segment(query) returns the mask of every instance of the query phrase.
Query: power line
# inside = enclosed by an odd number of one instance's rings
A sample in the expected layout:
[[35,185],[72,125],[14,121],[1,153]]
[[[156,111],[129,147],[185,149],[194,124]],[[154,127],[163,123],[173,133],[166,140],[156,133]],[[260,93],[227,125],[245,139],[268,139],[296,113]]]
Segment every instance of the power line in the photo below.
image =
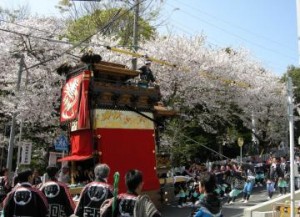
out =
[[45,33],[48,33],[52,35],[54,33],[46,30],[42,30],[35,27],[23,25],[18,23],[7,21],[6,21],[2,19],[0,19],[0,22],[4,22],[10,24],[11,24],[22,27],[34,30]]
[[[198,20],[224,32],[237,38],[241,39],[241,40],[253,45],[254,45],[263,49],[274,53],[279,54],[282,56],[286,57],[286,58],[295,60],[295,58],[286,54],[282,53],[272,49],[265,47],[264,46],[259,44],[255,42],[249,41],[249,40],[227,30],[212,23],[202,19],[198,16],[191,14],[183,10],[179,10],[182,12],[185,14],[186,14],[191,17],[193,17]],[[175,7],[174,6],[168,3],[165,4],[167,4],[173,7]]]
[[[181,29],[182,31],[188,34],[192,34],[195,32],[190,28],[189,28],[181,23],[177,21],[176,22],[177,26],[175,27]],[[221,48],[220,46],[215,43],[210,42],[206,37],[206,39],[207,43],[216,47]],[[213,38],[211,39],[218,41],[214,38],[210,37],[211,38]],[[176,25],[171,24],[174,26]],[[171,20],[173,20],[172,18]]]
[[112,20],[108,22],[105,26],[98,30],[94,33],[84,39],[78,43],[72,46],[72,47],[57,55],[55,55],[52,57],[46,60],[28,67],[27,70],[29,70],[30,69],[46,63],[50,61],[52,61],[60,57],[65,54],[70,52],[72,50],[81,45],[85,42],[91,38],[95,35],[102,31],[107,31],[108,27],[114,22],[118,19],[122,17],[137,6],[137,4],[136,4],[132,6],[132,7],[125,11],[120,15],[121,9],[117,11],[115,15],[113,16]]
[[52,39],[50,38],[46,38],[38,36],[36,36],[29,34],[19,32],[11,30],[0,28],[0,31],[2,31],[15,34],[17,35],[24,36],[30,38],[34,38],[47,41],[50,42],[57,43],[68,44],[72,44],[72,43],[64,41]]
[[208,13],[200,9],[198,8],[200,7],[194,7],[194,4],[193,7],[181,1],[181,5],[182,4],[185,6],[190,8],[195,11],[200,12],[203,14],[209,15],[208,16],[221,21],[222,22],[248,33],[260,38],[262,38],[267,41],[270,42],[270,41],[277,44],[282,46],[283,47],[291,49],[289,46],[282,43],[274,40],[265,36],[259,34],[251,31],[245,28],[238,25],[232,23],[226,20],[220,18],[214,15]]
[[[175,27],[182,30],[184,32],[188,34],[194,34],[194,31],[190,28],[189,28],[181,23],[177,21],[176,20],[176,24],[177,25],[171,24]],[[219,46],[221,45],[216,44],[221,42],[218,42],[215,38],[209,37],[215,40],[213,41],[217,42],[215,43],[214,43],[208,40],[208,38],[205,39],[209,45],[211,45],[219,49],[224,49],[224,47]],[[273,68],[275,69],[276,67],[278,71],[279,69],[283,67],[277,64],[274,64],[269,61],[266,62],[272,66],[268,66],[268,68]],[[171,19],[172,20],[174,21],[175,20]],[[226,48],[226,45],[225,46]]]
[[[10,30],[2,29],[0,27],[0,30],[11,33],[28,37],[31,37],[39,39],[44,40],[51,42],[58,43],[71,44],[70,42],[66,42],[43,37],[35,36],[28,34],[18,32]],[[145,57],[145,55],[134,53],[124,50],[122,50],[105,45],[97,44],[93,44],[96,46],[102,46],[112,51],[134,56],[134,57],[143,58]],[[228,79],[222,79],[220,80],[228,84],[232,84],[233,83],[241,87],[248,87],[249,85],[244,82],[235,81]],[[172,67],[176,65],[169,63],[168,62],[153,58],[150,57],[152,60],[158,63],[165,65],[172,66]],[[209,75],[206,73],[202,74],[202,76],[212,79],[219,80],[210,75]],[[31,27],[27,26],[21,25],[24,27],[29,28]],[[65,53],[71,55],[73,54],[67,53]],[[184,70],[182,71],[188,71],[186,70],[182,69]],[[76,58],[80,58],[78,57],[76,56]],[[28,68],[25,69],[28,70]]]
[[[104,45],[98,45],[104,47],[115,52],[123,53],[124,54],[133,56],[137,58],[143,58],[146,56],[141,54],[131,52],[129,51],[119,49]],[[3,31],[15,34],[27,36],[28,37],[32,37],[57,43],[58,42],[60,42],[69,44],[69,42],[64,42],[56,40],[51,40],[47,38],[39,37],[21,33],[14,31],[2,29],[0,28],[1,31]],[[249,87],[249,85],[244,82],[235,81],[228,79],[221,79],[221,81],[227,84],[230,84],[234,83],[234,84],[244,88],[247,87]],[[170,63],[165,61],[150,57],[147,58],[149,59],[160,64],[167,65],[167,66],[176,67],[175,64]],[[201,76],[203,76],[207,78],[216,80],[220,80],[220,78],[216,78],[206,73],[202,73]],[[67,52],[66,54],[68,54],[73,56],[75,56]],[[29,68],[31,67],[27,67],[26,70],[31,69]],[[183,69],[183,71],[187,72],[188,71]],[[80,57],[76,56],[74,57],[78,58]],[[31,66],[32,69],[34,67],[32,66]],[[55,57],[55,59],[57,58],[59,57]],[[43,63],[39,63],[39,65],[41,64]]]
[[[33,38],[42,40],[47,41],[51,43],[58,43],[70,45],[74,45],[73,43],[66,41],[58,40],[50,38],[38,36],[36,36],[29,34],[19,32],[12,30],[0,28],[0,31],[2,31],[15,34],[17,35],[24,36],[29,38]],[[98,46],[107,47],[107,45],[95,43],[90,43],[86,44],[82,43],[85,45],[89,45]],[[29,28],[30,30],[30,27],[26,27]]]
[[[10,30],[0,28],[0,31],[3,31],[23,36],[28,37],[36,38],[41,40],[45,40],[52,43],[60,43],[73,45],[71,44],[73,43],[61,41],[48,38],[41,37],[23,33],[18,32]],[[141,54],[119,49],[115,47],[111,47],[106,45],[100,44],[92,44],[95,46],[101,46],[106,48],[111,51],[133,56],[136,58],[144,58],[146,55]],[[241,82],[223,78],[221,81],[227,84],[231,84],[233,83],[241,87],[248,87],[249,85],[244,82]],[[174,64],[161,60],[150,57],[148,57],[149,59],[160,64],[167,65],[172,67],[176,66]],[[203,73],[202,71],[201,75],[205,77],[211,79],[218,80],[220,79],[208,74],[209,73]],[[81,58],[70,53],[66,53],[66,54],[71,55],[77,58]],[[186,72],[190,70],[184,69],[180,69]],[[262,77],[266,77],[264,76],[259,76]],[[28,68],[25,69],[28,70]],[[25,27],[27,26],[22,26]]]
[[[64,44],[68,44],[73,45],[73,43],[57,40],[49,38],[45,38],[37,36],[34,36],[30,34],[26,34],[14,31],[9,31],[16,34],[22,35],[27,37],[31,37],[39,39],[48,41],[49,42],[60,43]],[[38,31],[46,33],[51,33],[48,31],[39,29],[31,26],[27,26],[16,23],[10,22],[3,20],[0,19],[0,21],[13,24],[19,26],[26,28],[27,28]],[[206,38],[207,43],[216,47],[222,48],[216,44],[211,42],[207,39]],[[185,30],[183,30],[183,28],[187,29],[187,27],[181,24],[182,28],[178,27],[176,28],[180,28],[183,31],[189,34],[191,34],[192,33]],[[90,45],[95,46],[107,46],[105,45],[97,44],[93,43],[90,43]],[[8,30],[6,30],[0,29],[1,30],[9,32]],[[282,68],[281,66],[277,66],[278,68]],[[274,66],[274,64],[270,64],[273,66]],[[180,24],[177,22],[176,22],[176,23]],[[69,54],[71,53],[66,53]],[[193,31],[192,29],[191,31]],[[51,34],[53,34],[52,32]]]

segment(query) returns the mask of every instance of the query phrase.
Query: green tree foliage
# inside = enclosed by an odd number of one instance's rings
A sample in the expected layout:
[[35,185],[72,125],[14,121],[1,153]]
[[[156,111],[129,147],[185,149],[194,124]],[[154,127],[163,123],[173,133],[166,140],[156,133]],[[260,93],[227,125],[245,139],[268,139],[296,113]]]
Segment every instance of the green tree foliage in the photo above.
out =
[[[70,21],[68,27],[68,32],[67,36],[71,41],[76,42],[80,41],[95,33],[109,22],[119,9],[113,8],[114,9],[102,10],[96,10],[93,14],[84,16],[74,21]],[[132,11],[129,12],[125,9],[121,9],[121,13],[122,17],[114,22],[106,29],[100,33],[107,36],[115,36],[117,40],[120,40],[120,45],[125,46],[130,46],[132,43],[133,29],[133,25],[134,15]],[[138,25],[139,23],[139,32],[138,36],[141,41],[145,40],[149,40],[153,38],[156,33],[156,29],[143,19],[139,17]]]
[[[244,155],[253,155],[258,154],[256,149],[254,150],[251,139],[251,130],[247,129],[243,124],[243,121],[238,117],[233,114],[236,112],[241,112],[237,107],[233,105],[230,107],[232,110],[232,115],[216,122],[214,127],[218,130],[211,132],[205,132],[196,117],[198,113],[208,112],[203,109],[203,106],[200,105],[192,109],[186,109],[184,113],[191,115],[191,118],[179,117],[175,118],[168,122],[167,127],[164,133],[172,144],[169,144],[170,150],[164,150],[162,151],[171,153],[172,166],[178,166],[188,164],[191,162],[200,162],[224,160],[227,158],[234,158],[239,155],[240,148],[237,143],[238,137],[242,137],[245,141],[243,147]],[[214,152],[208,149],[216,151]]]

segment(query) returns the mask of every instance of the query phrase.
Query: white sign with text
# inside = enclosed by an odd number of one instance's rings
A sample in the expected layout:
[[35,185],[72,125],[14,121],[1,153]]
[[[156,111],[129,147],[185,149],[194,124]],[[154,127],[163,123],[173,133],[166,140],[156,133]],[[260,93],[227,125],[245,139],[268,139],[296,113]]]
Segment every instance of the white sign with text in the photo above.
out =
[[22,149],[21,160],[20,164],[27,165],[29,165],[31,162],[32,146],[32,144],[30,143],[23,143],[22,145]]

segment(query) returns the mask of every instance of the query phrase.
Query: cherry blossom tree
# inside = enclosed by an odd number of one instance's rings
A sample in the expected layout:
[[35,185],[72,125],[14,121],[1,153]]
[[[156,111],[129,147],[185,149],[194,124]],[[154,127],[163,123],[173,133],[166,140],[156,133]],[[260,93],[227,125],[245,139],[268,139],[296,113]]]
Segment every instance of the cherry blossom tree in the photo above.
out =
[[[285,88],[278,78],[269,71],[263,70],[263,65],[251,57],[250,53],[246,50],[241,48],[230,53],[225,49],[213,49],[206,46],[204,37],[197,37],[193,39],[181,37],[177,38],[172,37],[164,39],[160,38],[148,45],[147,50],[150,56],[153,55],[157,57],[160,53],[160,58],[171,62],[177,64],[177,68],[159,67],[155,69],[159,78],[162,91],[166,101],[171,102],[173,106],[183,112],[183,117],[188,119],[191,118],[206,132],[218,134],[221,126],[225,127],[235,124],[231,122],[233,116],[237,117],[243,121],[243,125],[251,131],[252,113],[257,121],[257,136],[261,141],[278,143],[283,139],[286,132],[286,111]],[[189,111],[193,111],[201,105],[200,112],[189,116]],[[175,132],[179,130],[174,129]]]
[[[40,128],[35,133],[35,137],[40,139],[41,146],[45,142],[49,144],[53,139],[53,135],[48,131],[50,126],[57,128],[59,124],[57,117],[57,108],[59,108],[60,88],[60,81],[65,79],[56,74],[55,70],[66,56],[59,56],[63,51],[67,50],[70,46],[63,43],[54,43],[54,41],[59,39],[59,36],[63,30],[63,22],[53,18],[30,18],[15,23],[5,22],[1,22],[0,46],[2,50],[2,54],[0,58],[0,63],[2,70],[0,74],[1,98],[1,113],[8,117],[15,113],[18,124],[23,120],[26,129],[24,133],[29,133],[34,128]],[[21,70],[21,77],[20,90],[16,91],[19,70]],[[24,56],[24,63],[20,63],[21,56]],[[44,133],[41,129],[45,129]]]
[[[260,140],[266,142],[279,142],[283,137],[286,130],[286,112],[285,88],[278,78],[266,69],[243,48],[220,48],[212,47],[207,44],[205,36],[200,35],[195,37],[177,36],[160,36],[153,40],[140,45],[140,53],[171,63],[174,67],[169,64],[161,64],[153,62],[152,67],[161,89],[165,105],[177,110],[179,114],[180,125],[170,125],[169,130],[176,133],[164,135],[162,144],[174,145],[182,133],[180,129],[189,128],[191,123],[205,133],[215,135],[224,133],[227,127],[235,127],[237,119],[242,121],[243,127],[251,131],[252,114],[256,121],[256,133]],[[92,48],[95,53],[99,53],[105,61],[110,61],[124,64],[130,67],[132,57],[127,55],[115,53],[108,49],[107,46],[115,47],[118,43],[114,37],[103,37],[100,33],[91,38],[90,44],[82,43],[73,45],[63,38],[66,28],[63,21],[56,18],[41,18],[34,17],[14,23],[1,22],[0,47],[2,51],[0,58],[0,65],[2,69],[0,73],[1,99],[1,112],[6,118],[16,114],[18,122],[23,121],[28,132],[38,126],[41,132],[35,132],[35,136],[50,144],[55,136],[60,133],[58,114],[61,86],[65,78],[55,73],[58,66],[66,61],[77,65],[83,48]],[[25,57],[22,66],[22,79],[20,91],[16,92],[16,86],[21,54]],[[144,59],[139,57],[138,65],[142,66]],[[53,133],[48,133],[50,128]]]

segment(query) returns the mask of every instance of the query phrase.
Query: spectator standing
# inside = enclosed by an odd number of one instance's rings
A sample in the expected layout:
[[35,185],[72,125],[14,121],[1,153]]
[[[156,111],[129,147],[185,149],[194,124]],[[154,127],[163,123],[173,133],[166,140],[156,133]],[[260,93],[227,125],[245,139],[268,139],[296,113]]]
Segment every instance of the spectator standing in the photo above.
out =
[[275,191],[275,181],[269,178],[266,183],[268,196],[268,200],[270,200],[272,198],[273,194]]
[[[272,162],[270,166],[269,179],[268,178],[267,188],[267,190],[270,186],[272,191],[272,188],[276,189],[279,176],[280,177],[284,177],[283,171],[282,171],[280,167],[280,163],[278,161],[274,156],[272,159]],[[270,199],[272,196],[272,194],[270,194],[268,199]],[[269,193],[269,190],[268,191]]]
[[88,178],[86,177],[85,176],[84,171],[82,167],[83,166],[78,165],[76,168],[75,173],[74,171],[73,177],[76,183],[79,184],[83,184],[83,185],[87,183]]
[[275,181],[275,188],[279,177],[284,177],[283,171],[281,170],[280,165],[280,164],[276,158],[274,157],[272,160],[272,164],[270,166],[270,179],[274,181]]
[[105,200],[113,197],[112,189],[111,185],[107,184],[107,179],[109,175],[110,169],[108,165],[106,164],[98,164],[94,169],[95,181],[88,184],[84,187],[81,193],[78,204],[77,205],[74,213],[76,216],[83,217],[99,217],[100,215],[100,207]]
[[296,190],[300,189],[300,157],[298,156],[296,156],[295,159],[294,163],[294,167],[295,183],[295,190]]
[[39,171],[36,169],[34,169],[33,174],[33,180],[32,184],[35,186],[37,186],[42,183],[42,180],[40,176],[39,175]]
[[63,166],[60,172],[58,177],[58,181],[63,182],[63,183],[68,184],[70,183],[70,179],[69,168],[68,166]]
[[282,176],[280,177],[284,178],[287,174],[288,175],[290,170],[289,168],[289,165],[286,160],[286,157],[281,157],[280,165],[281,173]]
[[35,188],[31,185],[33,177],[33,173],[31,169],[26,169],[23,171],[18,173],[18,177],[19,183],[7,196],[4,201],[3,206],[3,210],[4,216],[8,217],[15,216],[25,216],[44,217],[48,214],[48,203],[46,198],[43,193],[39,190]]
[[3,168],[1,172],[0,181],[0,211],[2,208],[2,203],[6,196],[10,191],[11,189],[11,185],[9,179],[9,174],[8,169],[4,168]]
[[48,216],[51,217],[71,216],[74,212],[75,205],[73,200],[72,199],[68,188],[67,185],[61,182],[57,181],[56,176],[58,172],[58,168],[55,166],[50,166],[48,167],[47,167],[46,171],[50,180],[43,184],[41,188],[40,189],[46,197],[49,205],[49,212]]
[[0,186],[3,191],[3,193],[7,194],[8,193],[10,192],[11,188],[11,184],[9,178],[9,172],[7,168],[3,168],[5,169],[2,169],[0,179]]
[[280,194],[279,196],[280,196],[287,193],[287,189],[288,185],[285,177],[279,177],[278,184],[278,186]]

